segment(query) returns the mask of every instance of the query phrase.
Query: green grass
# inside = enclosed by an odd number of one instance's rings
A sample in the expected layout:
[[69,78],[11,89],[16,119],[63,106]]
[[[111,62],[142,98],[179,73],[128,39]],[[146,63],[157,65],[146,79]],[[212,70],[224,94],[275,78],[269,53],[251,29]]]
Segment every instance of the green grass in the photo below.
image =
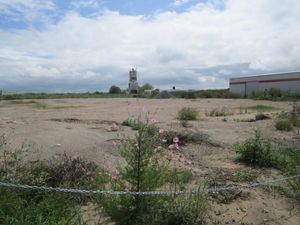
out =
[[26,190],[19,191],[11,189],[0,187],[0,224],[11,225],[33,225],[37,224],[42,225],[81,225],[85,224],[83,221],[79,212],[73,204],[62,195],[58,194],[54,194],[46,192],[40,192],[24,191]]
[[243,109],[257,112],[269,112],[278,110],[278,108],[272,106],[266,105],[256,105],[252,106],[242,107]]
[[38,102],[31,106],[36,109],[47,110],[56,110],[71,109],[78,108],[82,106],[64,105],[49,105],[45,103],[42,103]]
[[279,119],[281,120],[277,120],[275,124],[276,129],[282,131],[291,131],[293,129],[293,125],[291,120],[287,119]]
[[259,175],[255,172],[250,170],[237,169],[239,170],[236,170],[233,174],[231,178],[232,181],[237,182],[251,182],[255,181],[258,176]]

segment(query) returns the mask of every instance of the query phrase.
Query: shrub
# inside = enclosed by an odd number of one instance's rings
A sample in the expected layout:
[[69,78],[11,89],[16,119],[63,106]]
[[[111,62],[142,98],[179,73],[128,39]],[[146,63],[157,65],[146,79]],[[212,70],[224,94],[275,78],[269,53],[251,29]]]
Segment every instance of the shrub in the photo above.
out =
[[291,120],[287,119],[280,119],[276,121],[275,126],[277,130],[286,131],[291,131],[292,129],[292,124]]
[[0,187],[0,224],[11,225],[31,225],[35,224],[44,225],[62,224],[75,225],[81,225],[85,224],[82,219],[78,211],[71,202],[64,198],[63,195],[47,193],[35,193],[34,195],[29,191],[23,191],[21,192]]
[[[136,135],[134,139],[127,138],[122,140],[118,147],[119,150],[126,163],[124,167],[120,167],[113,172],[103,169],[102,176],[106,177],[109,182],[105,185],[114,191],[137,192],[154,191],[159,188],[169,186],[174,190],[180,189],[184,190],[184,184],[190,181],[191,177],[190,173],[176,167],[178,160],[178,154],[184,159],[177,150],[179,141],[177,137],[173,139],[174,150],[167,150],[163,147],[164,131],[155,127],[152,122],[155,121],[146,119],[146,122],[136,121],[139,125]],[[200,198],[204,197],[204,194],[193,195],[189,198],[185,207],[180,207],[182,196],[154,196],[132,195],[107,196],[98,198],[97,201],[103,212],[118,224],[128,225],[141,224],[174,224],[172,218],[176,216],[176,220],[181,221],[187,221],[186,216],[195,218],[199,221],[203,221],[206,210],[193,203],[200,202]],[[170,163],[174,163],[175,170],[169,168]],[[183,224],[196,224],[194,219],[194,223],[180,223]]]
[[209,112],[208,116],[214,117],[218,117],[223,116],[233,115],[233,112],[229,111],[230,110],[224,107],[220,108],[222,109],[216,108],[214,109]]
[[239,160],[246,163],[254,165],[257,165],[261,167],[268,167],[273,166],[273,162],[274,158],[271,149],[271,145],[270,141],[267,140],[262,137],[261,133],[257,128],[255,131],[254,129],[255,135],[255,136],[246,140],[242,143],[236,143],[235,145],[235,149],[238,155],[238,160]]
[[199,116],[199,112],[195,109],[190,107],[185,107],[181,109],[178,113],[178,119],[181,120],[197,120]]
[[120,87],[114,85],[110,87],[109,92],[111,94],[121,94],[122,92],[120,88]]

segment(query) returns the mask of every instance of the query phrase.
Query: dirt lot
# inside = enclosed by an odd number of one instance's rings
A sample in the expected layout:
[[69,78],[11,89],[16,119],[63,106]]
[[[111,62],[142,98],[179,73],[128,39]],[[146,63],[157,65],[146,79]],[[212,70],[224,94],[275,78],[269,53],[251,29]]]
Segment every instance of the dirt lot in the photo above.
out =
[[[11,102],[7,101],[0,102],[0,135],[5,133],[9,148],[14,149],[19,148],[23,145],[30,145],[30,149],[26,158],[29,162],[48,158],[57,154],[65,152],[70,155],[79,153],[84,157],[99,164],[109,162],[115,165],[123,162],[118,152],[112,144],[112,140],[119,139],[124,136],[133,135],[134,131],[127,127],[122,126],[118,132],[108,132],[107,130],[113,122],[120,124],[126,119],[132,117],[138,117],[142,112],[142,108],[146,108],[157,121],[157,125],[167,130],[174,130],[178,132],[195,132],[205,134],[218,145],[214,146],[207,144],[189,144],[182,146],[181,150],[188,160],[185,166],[191,168],[199,181],[212,174],[225,174],[238,169],[254,170],[258,173],[257,182],[283,176],[279,172],[273,169],[261,170],[250,168],[234,162],[235,154],[233,147],[235,142],[244,140],[253,135],[253,129],[259,127],[265,137],[271,139],[273,143],[290,142],[300,143],[297,131],[284,132],[276,131],[274,125],[274,118],[282,111],[292,110],[292,104],[288,102],[278,102],[226,99],[197,99],[193,100],[175,99],[121,99],[76,99],[20,101]],[[300,225],[300,216],[292,203],[276,191],[268,192],[261,188],[253,190],[243,190],[234,194],[234,199],[219,199],[213,202],[210,224],[245,224]],[[193,107],[201,112],[201,120],[190,122],[187,128],[181,126],[176,117],[178,112],[183,107]],[[278,108],[277,110],[267,113],[272,119],[251,122],[257,112],[249,110],[244,111],[239,107],[253,106],[255,105],[266,105]],[[234,115],[218,117],[206,116],[211,110],[223,107],[235,111]],[[221,184],[229,184],[226,179],[220,180]]]

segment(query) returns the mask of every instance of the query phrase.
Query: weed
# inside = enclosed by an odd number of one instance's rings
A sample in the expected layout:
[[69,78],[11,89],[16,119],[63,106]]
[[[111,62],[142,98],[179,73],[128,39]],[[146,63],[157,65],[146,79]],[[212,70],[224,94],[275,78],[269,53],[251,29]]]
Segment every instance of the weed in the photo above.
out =
[[237,182],[251,182],[255,181],[258,176],[258,174],[257,173],[250,170],[245,170],[239,169],[234,172],[232,177],[231,178],[232,181]]
[[14,191],[4,188],[0,188],[0,223],[7,225],[31,225],[35,224],[44,225],[51,225],[56,224],[67,225],[81,225],[85,224],[82,219],[77,209],[73,205],[72,203],[62,196],[58,194],[42,193],[35,193],[34,195],[29,191]]
[[242,143],[236,143],[235,145],[235,149],[238,155],[238,160],[247,163],[254,165],[257,165],[263,167],[269,167],[273,165],[273,160],[274,160],[271,148],[271,142],[267,140],[262,137],[260,130],[256,129],[257,130],[254,130],[255,135],[254,138],[250,138],[246,140]]
[[178,119],[181,120],[197,120],[199,117],[199,113],[196,109],[189,107],[183,107],[178,113]]
[[[107,177],[108,182],[107,186],[114,191],[136,192],[151,191],[156,190],[169,184],[172,190],[179,188],[184,190],[184,184],[190,181],[192,177],[190,172],[176,169],[177,155],[176,148],[179,148],[179,140],[177,136],[173,137],[173,143],[174,149],[166,150],[163,146],[164,133],[163,129],[156,128],[153,124],[154,119],[146,120],[146,122],[136,121],[127,121],[123,124],[139,124],[137,133],[134,139],[123,139],[118,147],[121,154],[127,163],[124,167],[117,168],[117,171],[108,171],[104,169],[101,176]],[[206,213],[206,210],[193,203],[199,201],[200,196],[195,195],[191,195],[185,207],[181,207],[182,202],[179,196],[155,196],[130,195],[126,196],[109,196],[96,199],[105,214],[118,224],[172,224],[172,218],[176,217],[176,221],[186,221],[192,217],[200,221]],[[173,171],[169,169],[169,163],[174,163],[175,168]],[[180,224],[195,224],[195,222],[191,223],[188,222]]]
[[293,129],[291,120],[287,119],[280,119],[276,121],[275,126],[277,130],[284,131],[291,131]]
[[221,116],[223,117],[235,114],[227,108],[225,107],[221,107],[223,108],[216,108],[212,110],[208,113],[208,116],[215,117],[221,117]]
[[245,109],[257,112],[269,112],[278,110],[279,109],[272,106],[266,105],[253,105],[255,106],[242,107]]

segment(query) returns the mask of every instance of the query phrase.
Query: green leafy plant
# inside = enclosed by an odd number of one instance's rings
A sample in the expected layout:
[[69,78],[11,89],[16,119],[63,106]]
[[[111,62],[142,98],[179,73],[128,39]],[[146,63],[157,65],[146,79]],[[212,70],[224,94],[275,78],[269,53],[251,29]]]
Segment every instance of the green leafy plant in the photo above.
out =
[[64,225],[82,225],[86,224],[83,220],[77,208],[73,205],[71,201],[67,200],[63,195],[39,192],[40,193],[32,193],[32,191],[18,191],[1,187],[0,190],[0,224],[11,225],[32,225],[36,224],[43,225],[51,225],[55,224]]
[[269,167],[273,165],[273,161],[274,159],[271,148],[271,142],[263,138],[260,130],[256,129],[254,131],[254,137],[248,139],[241,143],[236,143],[234,147],[235,147],[236,152],[238,155],[238,160],[239,160],[246,163],[263,167]]
[[199,113],[196,109],[189,107],[183,107],[178,113],[178,119],[181,120],[197,120],[199,117]]
[[[146,118],[146,122],[136,121],[139,125],[136,135],[134,139],[124,138],[118,146],[119,151],[127,164],[123,167],[119,167],[115,170],[111,171],[103,168],[102,175],[108,177],[109,182],[106,186],[115,191],[132,192],[137,193],[148,191],[154,191],[158,189],[169,185],[172,190],[184,190],[184,183],[188,183],[192,177],[190,173],[181,169],[177,169],[176,162],[185,160],[185,157],[177,151],[179,140],[177,136],[173,137],[173,143],[169,150],[165,149],[163,143],[164,137],[162,128],[159,129],[154,126],[155,118]],[[182,203],[179,196],[146,196],[138,194],[133,194],[129,195],[107,196],[96,199],[103,212],[118,224],[126,225],[133,224],[172,224],[170,222],[174,216],[180,221],[185,221],[184,215],[191,215],[199,220],[203,220],[202,215],[206,213],[205,209],[197,206],[200,209],[195,211],[196,205],[191,202],[197,200],[199,196],[195,195],[190,198],[185,208],[180,206]],[[175,209],[183,214],[173,214]],[[195,222],[189,224],[196,224]]]
[[291,120],[287,119],[280,119],[276,121],[275,126],[277,130],[284,131],[291,131],[293,128]]

